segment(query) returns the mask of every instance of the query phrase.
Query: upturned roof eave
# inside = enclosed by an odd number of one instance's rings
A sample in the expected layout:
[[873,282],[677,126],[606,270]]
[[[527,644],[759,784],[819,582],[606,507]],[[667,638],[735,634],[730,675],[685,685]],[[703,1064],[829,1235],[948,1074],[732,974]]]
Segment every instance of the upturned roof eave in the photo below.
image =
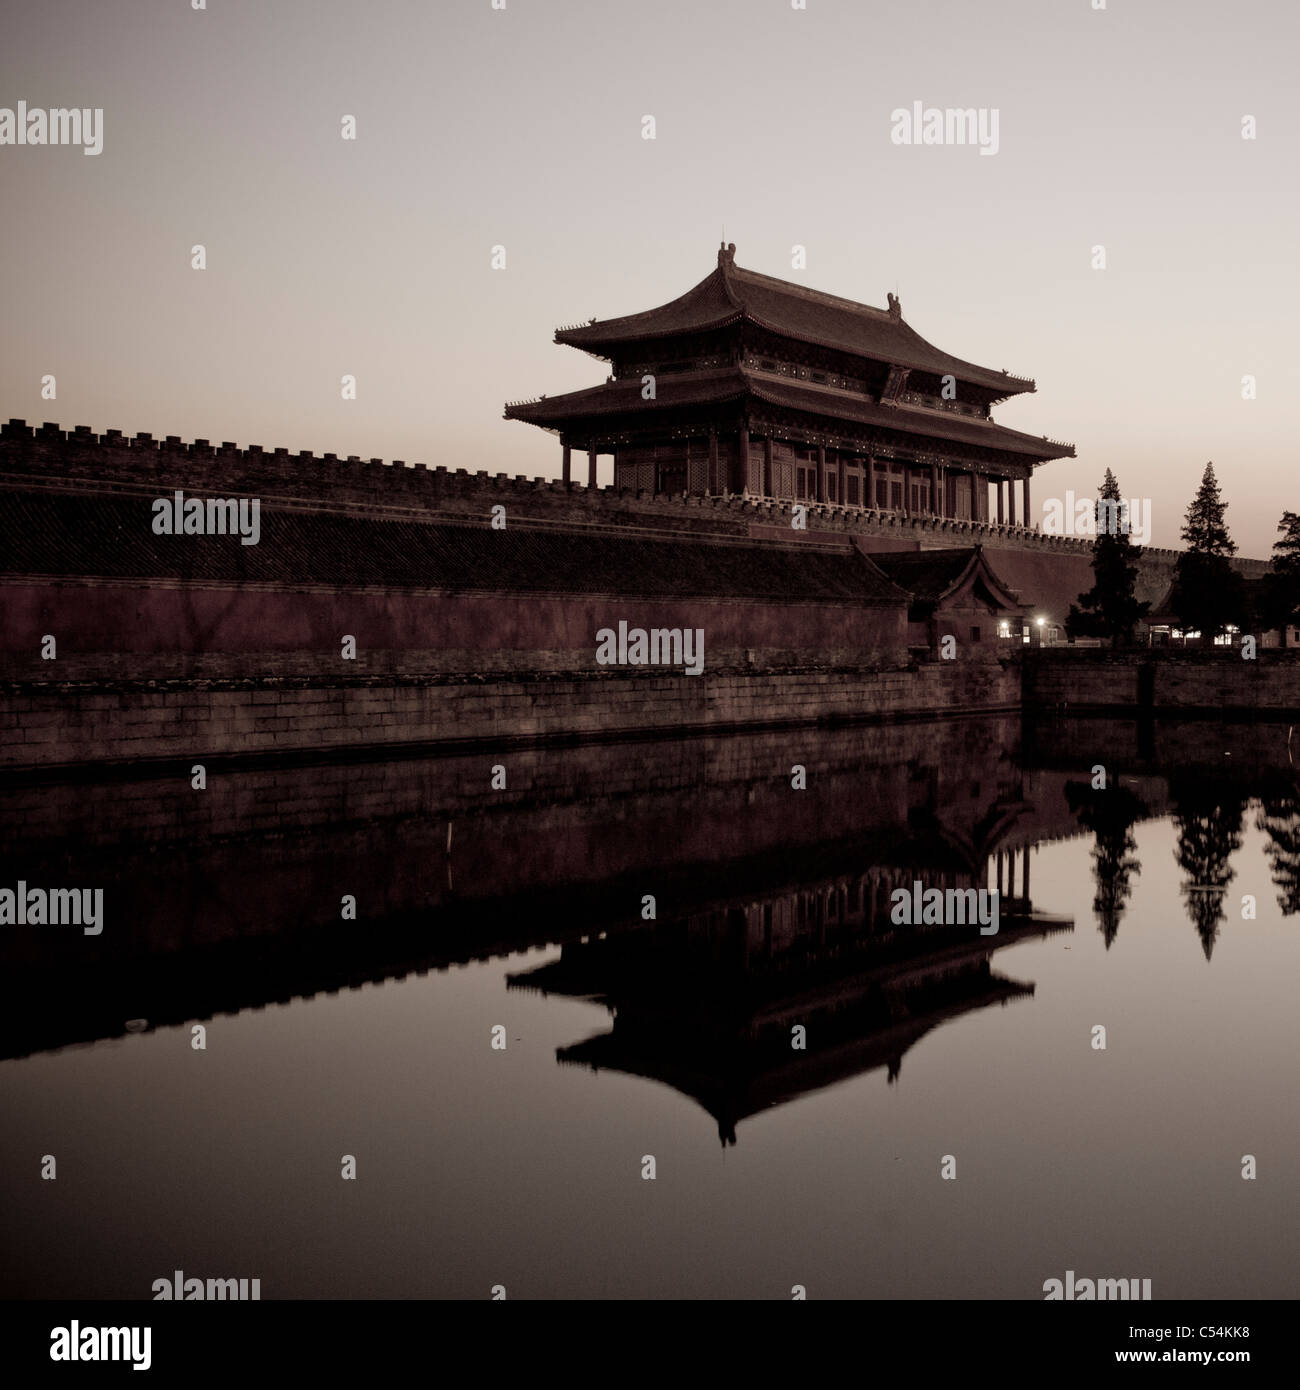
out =
[[715,319],[674,328],[652,328],[639,332],[621,332],[583,339],[577,336],[585,331],[582,327],[570,330],[556,329],[554,343],[575,347],[603,360],[611,360],[613,354],[610,350],[622,344],[638,343],[715,331],[728,326],[745,316],[741,311],[733,309]]
[[744,308],[737,308],[708,321],[676,327],[660,326],[612,331],[620,322],[628,323],[630,319],[614,320],[602,325],[600,334],[591,332],[595,325],[556,330],[553,339],[556,344],[574,347],[599,360],[612,361],[619,345],[643,343],[717,331],[742,321],[788,341],[838,352],[864,362],[941,375],[946,367],[959,381],[981,389],[1000,392],[992,401],[1003,401],[1019,395],[1036,393],[1036,381],[1006,374],[952,357],[922,339],[922,344],[944,361],[937,365],[918,361],[913,354],[899,353],[886,355],[857,351],[840,341],[812,334],[802,334],[772,323]]
[[860,563],[871,573],[873,578],[887,586],[893,592],[888,596],[882,596],[881,603],[902,602],[910,605],[915,597],[912,592],[904,588],[888,575],[874,560],[870,554],[862,550],[855,545],[853,549]]
[[1008,588],[993,569],[982,546],[976,543],[969,560],[955,580],[939,596],[937,602],[941,604],[959,591],[969,582],[973,582],[976,576],[983,578],[986,586],[1003,607],[1018,613],[1026,612],[1029,606],[1022,603],[1018,595]]
[[[645,414],[690,406],[723,406],[750,398],[775,406],[814,413],[810,407],[783,399],[775,383],[767,383],[738,367],[700,374],[720,380],[718,393],[689,403],[657,397],[638,406]],[[551,430],[563,429],[567,422],[591,417],[582,409],[607,397],[613,384],[609,382],[541,400],[506,404],[502,418],[517,420]],[[962,420],[976,428],[991,431],[988,440],[971,440],[952,437],[955,444],[1003,450],[1042,462],[1075,455],[1074,446],[1046,440],[988,421],[985,426]],[[874,424],[901,434],[925,436],[925,420],[944,421],[944,415],[923,416],[900,410],[888,420],[873,422],[854,419],[850,414],[837,417],[827,408],[825,415],[843,420],[846,425]],[[818,392],[817,386],[791,382],[791,388]],[[832,406],[838,398],[827,393],[827,406]],[[864,398],[864,404],[879,408],[879,402]],[[681,375],[670,380],[678,382],[692,379]],[[904,427],[913,421],[920,427],[914,430]]]
[[[954,441],[978,447],[1004,448],[1009,452],[1017,452],[1044,462],[1063,457],[1075,457],[1074,446],[1025,434],[990,420],[986,422],[989,429],[998,433],[985,444],[969,440]],[[798,409],[763,388],[765,384],[746,375],[750,393],[770,404]],[[939,421],[945,418],[942,414],[931,416],[913,415],[905,410],[899,410],[896,417],[901,420],[932,418]],[[910,430],[893,425],[891,421],[881,421],[879,427],[896,429],[898,433],[925,435],[925,429]],[[802,383],[790,383],[802,389],[817,390],[817,386],[807,386]],[[880,402],[868,400],[868,404],[879,407]],[[1017,443],[1034,447],[1012,448]]]

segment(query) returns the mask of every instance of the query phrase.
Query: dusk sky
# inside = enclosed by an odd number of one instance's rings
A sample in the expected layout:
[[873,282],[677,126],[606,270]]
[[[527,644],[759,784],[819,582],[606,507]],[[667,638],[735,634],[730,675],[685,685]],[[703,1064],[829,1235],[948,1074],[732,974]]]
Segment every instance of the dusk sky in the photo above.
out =
[[[450,3],[226,0],[51,3],[9,10],[0,51],[0,106],[103,108],[103,150],[0,145],[2,417],[432,463],[558,477],[561,451],[554,436],[501,418],[505,400],[599,384],[605,364],[550,342],[556,326],[645,309],[678,296],[712,270],[719,240],[735,241],[739,265],[881,307],[894,291],[912,328],[946,352],[1037,379],[1039,394],[1002,405],[999,423],[1075,443],[1078,460],[1050,463],[1036,474],[1033,501],[1092,491],[1109,465],[1127,496],[1153,499],[1153,544],[1172,545],[1206,460],[1214,460],[1241,554],[1267,556],[1282,507],[1300,508],[1296,453],[1300,135],[1294,101],[1300,11],[1291,0],[1107,0],[942,0],[904,5],[847,0],[699,0],[517,0]],[[892,144],[891,111],[918,103],[997,110],[999,151]],[[357,400],[341,400],[342,375],[357,377]],[[192,245],[206,247],[207,269],[191,269]],[[807,269],[791,269],[792,246],[806,246]],[[57,400],[40,398],[44,375],[56,376]],[[343,116],[356,116],[356,140],[341,139]],[[1256,377],[1258,399],[1241,398],[1246,375]],[[490,268],[496,244],[506,247],[506,269]]]

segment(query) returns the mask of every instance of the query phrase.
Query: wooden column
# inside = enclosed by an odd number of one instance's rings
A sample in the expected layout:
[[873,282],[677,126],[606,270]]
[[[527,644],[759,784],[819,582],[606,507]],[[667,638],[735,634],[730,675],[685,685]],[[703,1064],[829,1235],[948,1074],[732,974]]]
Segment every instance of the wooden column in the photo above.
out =
[[818,446],[817,454],[816,499],[819,503],[826,503],[826,452],[824,446]]
[[1017,523],[1016,514],[1015,485],[1013,480],[1009,480],[1008,485],[1008,500],[1009,524],[1014,527]]
[[911,470],[909,465],[903,464],[903,512],[906,517],[911,517],[911,501],[910,494]]
[[567,444],[563,445],[562,460],[562,482],[567,485],[571,482],[571,446]]
[[742,426],[739,431],[737,451],[738,455],[734,469],[735,479],[733,490],[738,493],[744,493],[748,487],[749,451],[749,431],[747,426]]
[[773,471],[773,439],[769,435],[764,438],[764,465],[763,488],[764,495],[769,498],[775,495]]
[[847,505],[846,472],[846,466],[843,452],[839,450],[837,464],[837,505],[842,507]]
[[972,472],[972,519],[978,521],[984,521],[987,507],[987,482],[983,475],[977,472]]
[[718,445],[716,429],[710,427],[709,436],[709,443],[707,489],[711,493],[718,492]]
[[1024,524],[1031,527],[1030,494],[1031,481],[1028,475],[1023,481]]
[[937,464],[932,464],[930,469],[931,479],[930,514],[935,516],[939,515],[939,470]]
[[1004,481],[1000,478],[996,480],[997,503],[997,522],[1000,526],[1004,524]]
[[597,458],[598,456],[596,448],[593,446],[588,448],[588,482],[587,486],[592,489],[597,488]]

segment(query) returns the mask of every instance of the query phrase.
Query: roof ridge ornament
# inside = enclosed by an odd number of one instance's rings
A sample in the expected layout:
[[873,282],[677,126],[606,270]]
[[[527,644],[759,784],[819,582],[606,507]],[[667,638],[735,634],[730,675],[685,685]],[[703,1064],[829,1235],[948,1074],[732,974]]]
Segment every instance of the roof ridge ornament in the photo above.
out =
[[894,293],[887,292],[888,314],[895,319],[901,320],[901,301]]
[[736,249],[735,243],[724,243],[720,244],[717,259],[718,268],[721,268],[725,266],[734,265]]

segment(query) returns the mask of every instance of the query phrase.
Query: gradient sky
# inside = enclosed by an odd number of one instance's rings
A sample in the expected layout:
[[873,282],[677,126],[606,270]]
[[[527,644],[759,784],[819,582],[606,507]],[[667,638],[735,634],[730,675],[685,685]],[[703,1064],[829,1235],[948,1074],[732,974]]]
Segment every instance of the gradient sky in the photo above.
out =
[[[605,364],[550,342],[557,325],[637,311],[674,298],[711,271],[724,230],[740,265],[879,306],[893,290],[918,333],[953,354],[1037,379],[1039,392],[995,412],[1001,424],[1075,442],[1079,457],[1039,471],[1033,500],[1092,491],[1109,465],[1126,495],[1153,499],[1153,544],[1172,545],[1206,460],[1214,460],[1241,553],[1267,556],[1282,507],[1300,508],[1296,446],[1300,132],[1295,91],[1300,13],[1293,0],[1106,0],[923,0],[905,5],[845,0],[643,0],[456,0],[210,0],[202,13],[183,0],[46,1],[7,12],[0,52],[0,105],[103,107],[104,152],[1,146],[0,417],[558,477],[556,438],[501,416],[503,401],[600,383]],[[913,104],[999,109],[1000,151],[892,145],[890,112]],[[343,373],[357,376],[358,400],[339,398]],[[192,244],[207,246],[208,270],[190,269]],[[57,401],[40,399],[42,374],[57,376]],[[357,141],[340,139],[342,115],[357,116]],[[1243,375],[1258,377],[1258,400],[1241,400]],[[1093,245],[1106,246],[1108,269],[1090,269]],[[794,244],[807,247],[807,270],[790,269]],[[507,270],[489,267],[496,243],[507,247]],[[656,116],[657,140],[641,139],[643,115]],[[1258,120],[1256,141],[1240,138],[1245,114]]]

